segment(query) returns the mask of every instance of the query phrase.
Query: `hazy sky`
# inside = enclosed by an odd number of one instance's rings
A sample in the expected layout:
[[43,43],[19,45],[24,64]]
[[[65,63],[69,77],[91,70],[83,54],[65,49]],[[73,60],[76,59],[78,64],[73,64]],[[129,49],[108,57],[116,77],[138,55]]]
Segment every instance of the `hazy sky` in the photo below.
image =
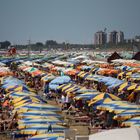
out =
[[99,30],[103,30],[106,26],[108,32],[115,30],[120,30],[124,31],[126,38],[130,38],[136,35],[140,35],[140,0],[0,0],[0,41],[9,40],[14,43],[22,43],[26,44],[28,39],[31,38],[32,42],[40,41],[45,42],[46,40],[53,39],[59,42],[66,41],[72,43],[92,43],[93,41],[94,33]]

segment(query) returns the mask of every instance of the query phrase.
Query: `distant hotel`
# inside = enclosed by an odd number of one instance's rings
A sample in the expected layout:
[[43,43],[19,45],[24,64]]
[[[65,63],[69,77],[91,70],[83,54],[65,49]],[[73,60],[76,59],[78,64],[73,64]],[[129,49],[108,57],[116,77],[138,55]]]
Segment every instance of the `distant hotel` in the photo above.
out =
[[95,33],[94,38],[94,44],[97,45],[104,45],[107,41],[107,34],[106,33],[102,31],[99,31]]
[[122,31],[116,32],[118,31],[112,31],[111,33],[110,31],[109,38],[109,43],[116,44],[125,42],[124,41],[124,33]]
[[[124,41],[124,33],[122,31],[116,32],[118,31],[112,31],[111,33],[110,31],[109,38],[109,43],[114,44],[123,43]],[[99,31],[95,33],[94,38],[94,44],[97,45],[103,45],[107,43],[107,34],[106,33],[102,31]]]

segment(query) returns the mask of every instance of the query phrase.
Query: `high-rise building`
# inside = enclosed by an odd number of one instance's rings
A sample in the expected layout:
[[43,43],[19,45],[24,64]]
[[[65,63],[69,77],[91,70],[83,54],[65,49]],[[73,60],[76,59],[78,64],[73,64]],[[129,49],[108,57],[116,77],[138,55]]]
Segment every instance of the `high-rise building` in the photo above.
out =
[[106,33],[102,31],[99,31],[95,33],[94,38],[94,44],[97,45],[104,45],[107,41],[107,34]]
[[122,31],[118,31],[120,32],[117,32],[117,43],[123,43],[124,41],[124,33]]
[[124,41],[124,33],[122,31],[116,32],[118,31],[112,31],[111,33],[110,31],[109,38],[109,43],[115,44],[119,43],[123,43]]
[[117,44],[117,31],[112,31],[111,33],[110,31],[109,38],[109,43],[116,44]]

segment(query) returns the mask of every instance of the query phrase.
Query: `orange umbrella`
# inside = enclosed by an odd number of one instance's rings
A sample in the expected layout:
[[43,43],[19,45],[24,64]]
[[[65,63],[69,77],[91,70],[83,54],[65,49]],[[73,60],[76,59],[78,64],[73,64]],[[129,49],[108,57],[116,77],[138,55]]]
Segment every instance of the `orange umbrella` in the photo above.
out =
[[75,69],[71,70],[70,70],[65,73],[68,75],[77,75],[75,74],[79,72],[79,71]]

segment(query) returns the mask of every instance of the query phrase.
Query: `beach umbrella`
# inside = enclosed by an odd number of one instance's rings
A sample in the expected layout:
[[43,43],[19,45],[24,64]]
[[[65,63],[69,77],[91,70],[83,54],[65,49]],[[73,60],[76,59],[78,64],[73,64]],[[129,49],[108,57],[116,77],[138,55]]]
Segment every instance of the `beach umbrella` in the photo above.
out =
[[36,118],[43,117],[55,117],[59,118],[62,117],[58,114],[52,111],[46,111],[38,110],[23,112],[21,114],[19,109],[18,112],[18,117],[23,118],[29,117],[28,118],[30,117],[31,118],[35,116]]
[[25,68],[24,71],[26,71],[30,73],[38,70],[37,68],[33,67],[27,67],[29,68]]
[[97,90],[93,89],[85,89],[87,88],[83,89],[84,88],[81,89],[77,91],[76,90],[76,94],[81,94],[88,93],[92,92],[90,93],[94,92],[97,92]]
[[101,105],[99,104],[107,103],[113,100],[119,100],[121,99],[116,96],[112,94],[106,93],[102,93],[96,96],[89,102],[89,106],[92,106],[90,105],[94,104],[94,106]]
[[117,120],[124,120],[129,119],[133,117],[140,116],[140,108],[133,110],[127,110],[121,113],[114,116],[114,119]]
[[64,87],[72,85],[72,83],[68,84],[63,84],[57,87],[57,90],[62,90]]
[[44,82],[48,82],[56,78],[55,77],[55,76],[51,74],[52,75],[47,75],[41,78],[41,81]]
[[73,85],[75,84],[71,83],[66,85],[62,87],[61,86],[61,91],[64,92],[69,89],[75,86]]
[[134,91],[138,92],[139,90],[140,92],[140,86],[138,86]]
[[133,126],[135,124],[140,124],[140,115],[139,117],[135,117],[123,122],[122,125],[123,126]]
[[15,104],[21,101],[28,100],[30,99],[36,102],[36,101],[40,102],[41,101],[40,97],[36,95],[37,96],[33,96],[29,95],[31,96],[28,95],[26,96],[25,96],[18,98],[12,100],[12,103]]
[[48,125],[48,123],[51,124],[62,123],[62,121],[60,121],[60,120],[56,118],[54,119],[45,118],[43,119],[39,119],[25,120],[19,120],[18,123],[18,128],[20,129],[29,128],[33,126],[42,125],[40,124],[45,125],[45,124]]
[[135,109],[139,108],[139,106],[134,104],[127,103],[125,104],[124,102],[124,104],[117,106],[114,107],[111,111],[117,114],[120,113],[125,112],[123,111],[133,110],[137,110]]
[[28,104],[24,106],[22,106],[22,109],[25,109],[26,111],[31,110],[37,110],[48,111],[46,110],[55,111],[60,111],[60,108],[47,104],[33,103],[29,104]]
[[61,76],[57,77],[53,80],[49,83],[51,84],[62,84],[69,83],[71,80],[72,79],[68,76]]
[[115,110],[112,110],[120,106],[123,106],[129,103],[125,101],[111,101],[107,103],[104,103],[98,106],[97,109],[102,110],[106,110],[110,112],[113,112]]
[[26,99],[20,101],[13,104],[15,108],[16,107],[21,106],[19,107],[24,106],[24,104],[29,103],[41,103],[41,100],[39,100],[33,97]]
[[32,72],[31,73],[32,77],[39,76],[43,74],[43,72],[39,70],[37,70]]
[[126,82],[120,85],[118,90],[119,92],[123,90],[129,88],[127,87],[131,86],[131,82]]
[[98,92],[88,92],[86,93],[85,93],[78,95],[73,99],[77,100],[81,100],[80,99],[84,100],[88,101],[86,100],[91,100],[93,98],[98,94],[100,93]]
[[139,85],[137,84],[133,84],[131,85],[126,89],[128,90],[132,90],[137,89],[135,88]]
[[46,140],[44,139],[51,140],[57,140],[59,138],[64,138],[64,133],[50,133],[46,134],[36,135],[28,139],[31,140],[44,140],[42,139]]
[[26,86],[19,86],[15,88],[14,91],[27,91],[34,92],[34,90]]
[[[45,125],[41,124],[39,125],[32,126],[28,128],[22,129],[20,131],[21,134],[34,134],[32,135],[37,134],[44,134],[48,133],[48,126],[50,125],[44,124]],[[53,132],[63,132],[65,129],[65,127],[58,125],[52,125]]]
[[[32,96],[38,97],[34,92],[22,91],[15,91],[11,92],[10,91],[7,95],[6,93],[6,96],[10,96],[14,98],[18,97],[29,96],[29,95]],[[20,98],[19,97],[19,99],[20,99]]]

